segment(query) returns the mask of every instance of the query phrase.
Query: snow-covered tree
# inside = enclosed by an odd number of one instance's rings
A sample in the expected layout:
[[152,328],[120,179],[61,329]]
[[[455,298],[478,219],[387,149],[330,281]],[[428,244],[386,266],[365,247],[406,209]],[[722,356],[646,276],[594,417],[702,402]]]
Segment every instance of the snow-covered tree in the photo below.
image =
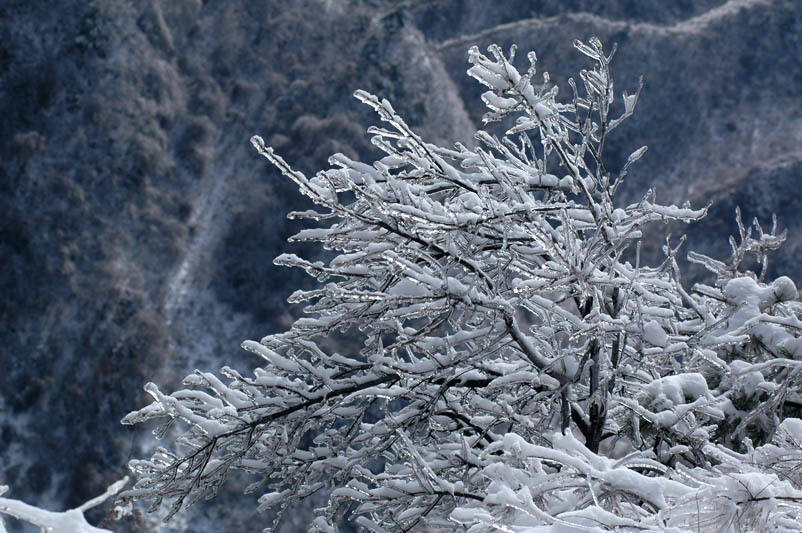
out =
[[[318,207],[289,215],[321,223],[298,233],[293,240],[318,242],[333,252],[329,261],[312,261],[289,254],[278,256],[276,264],[303,268],[321,282],[316,289],[294,292],[289,301],[305,303],[306,314],[287,331],[242,345],[264,361],[250,376],[224,366],[219,375],[197,371],[185,379],[186,388],[167,395],[152,383],[145,387],[155,401],[123,419],[128,424],[163,418],[159,436],[176,420],[183,430],[174,444],[130,465],[139,480],[123,497],[171,505],[171,514],[205,494],[215,494],[231,468],[254,475],[249,491],[261,490],[260,508],[277,510],[322,490],[331,492],[309,530],[334,532],[344,519],[371,531],[798,531],[802,518],[802,433],[800,383],[802,368],[802,307],[791,279],[764,280],[767,252],[780,246],[785,236],[740,222],[728,262],[689,253],[712,273],[709,284],[684,287],[677,258],[682,241],[665,240],[663,261],[651,266],[641,261],[640,244],[645,226],[660,221],[696,222],[707,210],[658,204],[653,191],[627,206],[616,197],[629,168],[647,149],[637,148],[620,168],[610,168],[604,150],[608,135],[634,112],[640,91],[615,99],[608,55],[596,38],[574,46],[592,62],[563,101],[546,74],[536,80],[536,54],[522,73],[498,46],[469,52],[469,74],[487,87],[485,122],[502,121],[507,133],[476,132],[476,146],[439,147],[418,136],[386,101],[360,90],[355,96],[376,111],[383,125],[368,130],[383,156],[370,165],[334,154],[327,169],[310,178],[292,168],[256,135],[251,143]],[[334,332],[356,340],[353,344],[330,342]]]

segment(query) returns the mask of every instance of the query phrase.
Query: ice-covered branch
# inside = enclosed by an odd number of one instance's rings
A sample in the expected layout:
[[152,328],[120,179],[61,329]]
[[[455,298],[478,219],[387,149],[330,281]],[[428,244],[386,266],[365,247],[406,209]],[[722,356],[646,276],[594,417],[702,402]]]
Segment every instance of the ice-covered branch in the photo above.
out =
[[[54,533],[112,533],[108,530],[92,526],[84,519],[84,512],[105,502],[110,498],[116,495],[128,482],[128,477],[125,478],[111,485],[104,494],[87,501],[79,507],[62,512],[48,511],[25,503],[21,501],[4,497],[0,498],[0,513],[4,513],[17,519],[41,528],[41,532]],[[4,494],[9,488],[0,485],[0,495]],[[0,519],[0,531],[5,531],[2,521]]]

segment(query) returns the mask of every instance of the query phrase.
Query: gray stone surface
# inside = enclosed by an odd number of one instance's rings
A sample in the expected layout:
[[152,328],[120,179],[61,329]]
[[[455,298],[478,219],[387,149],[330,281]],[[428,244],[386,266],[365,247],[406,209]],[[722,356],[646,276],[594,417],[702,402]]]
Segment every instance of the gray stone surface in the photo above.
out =
[[[130,448],[140,455],[143,441],[116,421],[146,400],[140,388],[147,379],[173,385],[194,368],[215,369],[225,362],[244,369],[256,363],[238,350],[238,343],[286,327],[295,311],[282,303],[291,290],[309,281],[301,274],[273,267],[272,258],[281,250],[304,250],[284,243],[296,226],[283,215],[304,203],[252,150],[247,139],[257,132],[302,171],[314,171],[335,151],[368,158],[372,152],[364,131],[374,118],[350,96],[361,87],[387,98],[428,138],[442,142],[466,140],[482,115],[479,84],[465,76],[467,47],[517,43],[521,52],[535,49],[543,67],[560,83],[584,65],[570,41],[595,35],[620,44],[615,63],[618,91],[635,89],[640,73],[646,79],[638,112],[611,141],[608,154],[613,164],[644,143],[650,150],[631,175],[626,194],[634,199],[652,185],[664,199],[716,202],[707,221],[685,230],[696,248],[726,255],[735,204],[766,222],[775,211],[789,231],[789,244],[775,258],[773,270],[801,281],[800,182],[802,175],[802,3],[782,0],[633,1],[539,0],[402,2],[327,0],[276,2],[173,0],[5,1],[0,4],[0,361],[0,481],[13,487],[10,495],[55,508],[77,505],[122,475]],[[252,496],[223,495],[228,505],[198,507],[212,522],[188,522],[187,532],[209,523],[209,531],[255,531],[267,525],[265,517],[252,516]],[[123,527],[146,532],[150,526],[130,522]],[[245,502],[244,513],[233,502]]]

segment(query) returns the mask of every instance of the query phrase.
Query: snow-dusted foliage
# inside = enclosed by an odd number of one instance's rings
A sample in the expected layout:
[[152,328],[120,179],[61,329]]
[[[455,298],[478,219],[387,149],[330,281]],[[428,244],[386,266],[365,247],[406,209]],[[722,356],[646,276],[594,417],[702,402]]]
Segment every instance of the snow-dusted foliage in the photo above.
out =
[[[661,264],[641,264],[639,249],[643,228],[652,221],[697,221],[707,210],[658,204],[652,191],[630,206],[616,201],[617,189],[646,147],[635,150],[621,168],[609,169],[603,153],[607,136],[634,111],[640,91],[614,99],[610,59],[596,39],[574,45],[593,63],[563,102],[546,75],[536,80],[536,56],[530,52],[528,69],[521,73],[498,47],[469,51],[469,74],[488,87],[486,121],[505,121],[506,135],[476,132],[477,146],[438,147],[417,136],[387,101],[361,91],[355,97],[375,110],[383,125],[368,130],[384,156],[370,165],[334,154],[330,168],[310,178],[295,170],[256,136],[251,143],[318,207],[292,216],[324,222],[295,236],[295,240],[319,242],[335,254],[326,263],[283,254],[275,263],[302,268],[321,282],[317,289],[293,293],[291,302],[305,302],[307,315],[285,332],[242,344],[265,361],[249,376],[227,367],[219,375],[197,371],[185,379],[186,388],[168,395],[150,383],[151,404],[126,416],[124,424],[163,418],[161,434],[176,420],[185,431],[171,447],[130,464],[139,481],[124,497],[171,505],[173,511],[218,488],[232,467],[253,473],[262,509],[278,509],[321,490],[330,490],[329,502],[309,528],[333,532],[344,519],[372,531],[798,531],[802,518],[802,432],[800,387],[802,307],[791,279],[763,280],[766,253],[780,245],[784,237],[755,224],[732,240],[733,256],[726,262],[691,253],[711,272],[710,284],[684,288],[676,258],[681,244],[666,237]],[[358,341],[354,350],[329,339],[336,331]]]
[[[128,477],[125,478],[111,485],[105,493],[86,502],[79,507],[62,512],[49,511],[25,503],[19,500],[0,497],[0,512],[38,527],[44,533],[110,533],[109,530],[92,526],[85,520],[84,512],[103,503],[118,493],[128,482]],[[0,486],[0,496],[8,492],[8,486]],[[5,533],[6,531],[2,518],[0,518],[0,533]],[[119,509],[120,513],[124,514],[125,510]]]

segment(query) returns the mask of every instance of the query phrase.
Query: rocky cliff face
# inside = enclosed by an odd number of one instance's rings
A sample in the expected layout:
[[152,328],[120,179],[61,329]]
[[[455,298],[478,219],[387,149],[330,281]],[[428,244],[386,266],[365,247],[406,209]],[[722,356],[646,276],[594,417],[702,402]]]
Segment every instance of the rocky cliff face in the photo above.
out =
[[[593,35],[620,45],[615,64],[619,90],[634,90],[640,73],[646,79],[638,112],[611,141],[610,161],[620,161],[644,143],[651,149],[633,173],[626,193],[633,199],[653,185],[660,196],[702,204],[715,201],[709,219],[688,230],[692,246],[720,255],[727,253],[726,236],[734,231],[734,205],[766,222],[775,211],[789,231],[789,243],[775,258],[774,270],[802,280],[799,202],[802,173],[802,3],[781,0],[629,1],[470,1],[404,2],[325,0],[278,2],[127,1],[53,2],[9,1],[0,4],[0,362],[0,483],[12,486],[11,495],[53,508],[77,505],[122,475],[129,450],[142,454],[131,430],[116,423],[127,412],[145,401],[140,386],[149,380],[175,384],[193,368],[214,369],[225,363],[245,369],[257,363],[239,352],[238,342],[284,328],[295,312],[283,302],[290,291],[309,280],[271,264],[295,228],[284,213],[303,204],[296,192],[251,151],[247,138],[257,132],[298,168],[308,172],[322,167],[333,151],[370,158],[370,144],[363,131],[374,119],[349,96],[361,87],[387,98],[430,140],[467,142],[482,113],[479,84],[465,76],[467,47],[493,43],[538,51],[542,68],[561,83],[583,64],[569,43]],[[228,505],[201,507],[194,513],[214,515],[215,531],[258,531],[266,520]],[[149,530],[132,522],[130,530]]]

